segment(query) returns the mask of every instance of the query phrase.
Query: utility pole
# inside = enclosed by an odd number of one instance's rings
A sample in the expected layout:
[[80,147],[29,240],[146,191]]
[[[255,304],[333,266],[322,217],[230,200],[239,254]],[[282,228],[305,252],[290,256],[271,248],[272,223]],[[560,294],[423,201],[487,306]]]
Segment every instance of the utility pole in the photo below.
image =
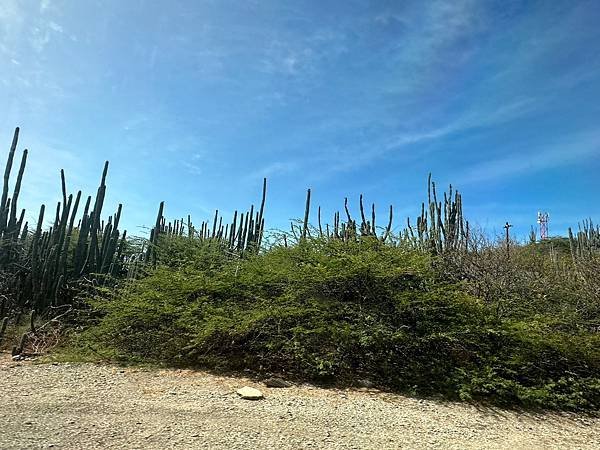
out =
[[506,247],[507,255],[511,254],[510,253],[510,240],[509,229],[513,226],[507,221],[504,227],[506,231]]

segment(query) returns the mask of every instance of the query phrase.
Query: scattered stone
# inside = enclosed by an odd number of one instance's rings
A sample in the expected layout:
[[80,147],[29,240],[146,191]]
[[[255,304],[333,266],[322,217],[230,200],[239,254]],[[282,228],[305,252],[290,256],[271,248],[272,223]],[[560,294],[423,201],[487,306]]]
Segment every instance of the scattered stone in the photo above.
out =
[[265,397],[264,396],[260,390],[250,387],[246,386],[237,390],[237,394],[243,399],[252,400],[257,400],[262,399]]
[[292,384],[278,377],[272,377],[265,380],[264,383],[267,387],[272,388],[287,388],[292,386]]
[[358,379],[356,383],[358,387],[365,388],[371,388],[375,387],[375,384],[371,381],[367,379]]

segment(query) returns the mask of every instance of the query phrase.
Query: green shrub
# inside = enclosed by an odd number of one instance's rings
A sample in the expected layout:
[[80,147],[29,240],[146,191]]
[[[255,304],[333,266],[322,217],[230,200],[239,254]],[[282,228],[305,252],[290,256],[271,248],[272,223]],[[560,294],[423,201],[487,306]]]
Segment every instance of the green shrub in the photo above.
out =
[[292,248],[279,247],[244,259],[220,259],[209,265],[211,248],[193,250],[186,263],[159,268],[110,299],[97,299],[92,302],[104,316],[77,339],[80,345],[92,345],[125,360],[154,361],[173,365],[231,370],[250,369],[259,373],[284,373],[288,376],[324,382],[353,383],[358,378],[368,377],[383,387],[421,395],[441,395],[447,398],[485,401],[510,405],[574,409],[592,409],[600,406],[600,339],[597,334],[576,327],[565,318],[546,311],[524,308],[514,315],[498,315],[497,305],[467,294],[464,283],[445,283],[434,273],[430,256],[368,240],[356,244],[310,240]]

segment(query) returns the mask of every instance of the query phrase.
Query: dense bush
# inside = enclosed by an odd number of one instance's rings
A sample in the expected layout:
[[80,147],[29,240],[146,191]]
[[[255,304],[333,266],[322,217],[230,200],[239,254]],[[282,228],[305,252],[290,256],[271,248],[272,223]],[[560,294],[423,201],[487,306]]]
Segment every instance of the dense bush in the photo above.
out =
[[[262,254],[240,259],[223,257],[210,245],[187,247],[183,238],[163,244],[162,266],[108,299],[94,299],[94,305],[103,317],[78,338],[75,344],[118,359],[162,362],[173,365],[232,370],[250,369],[258,373],[282,373],[286,376],[325,382],[350,383],[366,377],[382,387],[420,395],[430,395],[524,406],[575,409],[591,409],[600,407],[600,335],[581,322],[577,307],[566,308],[574,299],[550,287],[546,290],[538,278],[548,272],[532,270],[537,252],[512,257],[514,264],[528,265],[531,273],[524,278],[526,285],[518,289],[500,287],[487,297],[473,295],[479,289],[465,276],[449,276],[447,261],[368,239],[357,242],[308,240],[292,248],[276,247]],[[522,302],[519,308],[503,307],[508,302]]]

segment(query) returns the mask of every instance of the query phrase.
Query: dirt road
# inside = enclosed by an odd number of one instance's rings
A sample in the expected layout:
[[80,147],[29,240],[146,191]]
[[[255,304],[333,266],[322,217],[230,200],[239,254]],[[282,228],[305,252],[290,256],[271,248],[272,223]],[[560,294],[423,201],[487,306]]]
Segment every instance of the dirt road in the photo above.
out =
[[[325,449],[467,448],[508,449],[524,448],[600,449],[600,420],[571,414],[526,414],[461,404],[426,401],[366,390],[325,390],[308,386],[274,389],[245,379],[219,377],[202,372],[134,369],[88,364],[48,364],[16,363],[3,358],[0,364],[0,449],[65,448],[90,449],[108,448],[163,449],[169,448],[244,449]],[[251,401],[240,399],[234,391],[245,385],[257,387],[265,394],[265,400]]]

